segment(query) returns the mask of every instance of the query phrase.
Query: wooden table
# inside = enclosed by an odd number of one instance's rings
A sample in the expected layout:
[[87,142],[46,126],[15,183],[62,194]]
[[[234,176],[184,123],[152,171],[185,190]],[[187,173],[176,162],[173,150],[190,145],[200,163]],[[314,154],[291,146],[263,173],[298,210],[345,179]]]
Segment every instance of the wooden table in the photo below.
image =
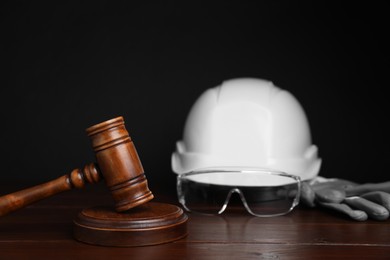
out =
[[[270,218],[262,218],[252,217],[244,211],[229,211],[220,216],[204,216],[189,214],[188,233],[187,237],[172,243],[152,246],[123,248],[94,246],[75,241],[72,237],[72,220],[80,210],[86,207],[112,203],[110,195],[103,185],[98,184],[85,190],[75,190],[63,193],[35,204],[29,207],[0,218],[0,259],[146,259],[390,259],[390,220],[382,222],[374,221],[356,222],[330,212],[314,209],[298,208],[286,216]],[[166,202],[177,205],[177,201],[175,196],[153,191],[156,197],[155,201]],[[16,190],[9,186],[2,189],[0,193],[4,194]]]

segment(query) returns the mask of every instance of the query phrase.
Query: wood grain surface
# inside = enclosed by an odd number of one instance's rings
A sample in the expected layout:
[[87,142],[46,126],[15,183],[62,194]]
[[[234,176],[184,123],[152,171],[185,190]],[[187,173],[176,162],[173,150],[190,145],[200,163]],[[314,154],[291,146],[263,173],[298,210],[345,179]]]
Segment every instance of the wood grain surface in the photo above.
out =
[[[228,210],[221,216],[205,216],[189,214],[188,227],[188,236],[177,241],[159,245],[129,248],[94,246],[78,242],[72,238],[72,221],[83,208],[96,205],[113,204],[112,199],[107,188],[102,183],[82,190],[73,190],[42,201],[21,210],[0,218],[0,259],[140,259],[390,259],[390,221],[377,221],[355,222],[333,213],[316,209],[308,209],[299,207],[286,216],[269,218],[259,218],[251,216],[242,209],[234,209]],[[176,197],[167,195],[163,192],[154,191],[156,197],[153,201],[169,202],[177,205]],[[6,185],[1,191],[8,192],[12,191],[12,185]]]

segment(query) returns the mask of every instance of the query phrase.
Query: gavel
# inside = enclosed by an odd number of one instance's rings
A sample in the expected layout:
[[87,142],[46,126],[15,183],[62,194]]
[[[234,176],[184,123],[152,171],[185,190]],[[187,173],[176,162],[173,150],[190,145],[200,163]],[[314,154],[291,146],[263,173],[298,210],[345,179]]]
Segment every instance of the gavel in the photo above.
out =
[[0,197],[0,216],[4,215],[27,206],[35,202],[74,188],[83,188],[86,183],[95,183],[103,178],[112,194],[115,204],[115,211],[122,212],[138,206],[147,202],[153,199],[153,194],[149,189],[142,165],[133,142],[128,133],[125,127],[123,117],[120,116],[95,125],[86,129],[87,134],[90,138],[95,152],[97,162],[87,164],[81,169],[77,168],[69,173],[49,182],[42,184]]

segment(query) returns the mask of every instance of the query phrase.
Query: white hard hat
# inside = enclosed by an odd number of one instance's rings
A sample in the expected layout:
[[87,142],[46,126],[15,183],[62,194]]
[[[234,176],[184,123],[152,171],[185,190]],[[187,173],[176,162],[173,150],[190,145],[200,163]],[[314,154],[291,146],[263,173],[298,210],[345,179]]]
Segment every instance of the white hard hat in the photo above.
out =
[[299,176],[303,180],[310,179],[318,175],[321,164],[321,160],[317,155],[318,148],[312,144],[308,121],[303,109],[295,97],[287,91],[274,86],[272,82],[260,79],[250,78],[239,78],[225,81],[219,86],[206,90],[197,100],[190,111],[184,128],[183,139],[176,143],[176,150],[172,155],[172,169],[177,175],[206,168],[214,168],[233,167],[245,169],[252,168],[272,169]]

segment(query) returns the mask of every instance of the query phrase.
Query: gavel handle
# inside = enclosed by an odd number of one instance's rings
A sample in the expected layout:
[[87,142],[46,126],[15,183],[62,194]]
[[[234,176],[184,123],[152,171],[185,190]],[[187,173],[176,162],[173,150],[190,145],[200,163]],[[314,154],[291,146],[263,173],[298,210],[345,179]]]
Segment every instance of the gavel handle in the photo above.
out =
[[81,188],[85,186],[85,183],[95,183],[99,181],[101,177],[97,167],[94,163],[90,163],[85,166],[83,170],[75,169],[69,174],[64,175],[54,180],[32,187],[6,195],[0,197],[0,216],[3,216],[9,213],[27,206],[36,202],[43,199],[47,198],[59,193],[76,188]]

